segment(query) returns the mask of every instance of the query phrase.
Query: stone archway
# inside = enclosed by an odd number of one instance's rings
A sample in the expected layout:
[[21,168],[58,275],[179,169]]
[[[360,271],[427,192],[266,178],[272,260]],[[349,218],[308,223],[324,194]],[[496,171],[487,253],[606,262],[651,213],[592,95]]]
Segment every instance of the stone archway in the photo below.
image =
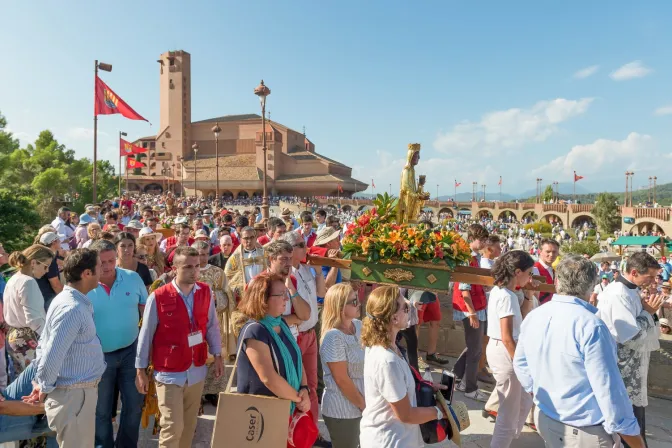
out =
[[337,208],[336,206],[332,204],[328,204],[327,207],[329,209],[333,211],[333,212],[337,212]]
[[538,215],[533,211],[526,211],[522,216],[522,221],[525,222],[533,222],[538,220]]
[[345,212],[350,212],[352,209],[353,208],[349,205],[345,205],[342,207],[342,211]]
[[588,228],[595,228],[597,227],[595,219],[589,215],[579,215],[574,218],[571,223],[571,228],[575,228],[579,227],[583,229],[587,224]]
[[447,207],[443,207],[445,208],[441,208],[438,213],[438,216],[445,214],[446,218],[450,219],[454,218],[454,213],[452,209]]
[[156,183],[151,183],[147,185],[146,185],[143,190],[145,193],[158,194],[162,194],[163,192],[163,188],[160,184]]
[[497,218],[498,220],[506,222],[512,222],[516,220],[516,215],[510,210],[505,210],[501,212],[500,212]]
[[660,236],[665,236],[665,231],[657,224],[653,222],[648,221],[644,221],[636,224],[629,230],[632,235],[646,236],[655,233]]
[[549,213],[542,216],[540,220],[553,224],[559,224],[560,226],[564,228],[564,223],[561,217],[556,214],[552,213]]
[[362,205],[358,207],[357,211],[364,211],[367,207],[371,207],[367,205]]
[[225,191],[221,191],[220,193],[224,199],[228,199],[230,200],[234,198],[234,197],[233,193],[229,190],[223,190]]
[[237,196],[237,199],[248,199],[249,197],[247,191],[242,190],[244,191],[240,191]]
[[483,209],[478,211],[477,217],[479,220],[486,219],[493,219],[493,215],[490,211],[486,209]]

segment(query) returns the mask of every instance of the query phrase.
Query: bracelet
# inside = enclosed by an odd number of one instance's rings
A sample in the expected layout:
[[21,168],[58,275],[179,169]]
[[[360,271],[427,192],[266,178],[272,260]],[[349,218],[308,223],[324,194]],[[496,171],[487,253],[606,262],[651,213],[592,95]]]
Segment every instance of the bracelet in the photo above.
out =
[[437,412],[437,416],[436,420],[440,420],[444,418],[444,415],[440,408],[438,406],[434,406]]
[[291,300],[297,297],[298,295],[299,297],[299,294],[297,290],[295,293],[290,295],[290,300]]

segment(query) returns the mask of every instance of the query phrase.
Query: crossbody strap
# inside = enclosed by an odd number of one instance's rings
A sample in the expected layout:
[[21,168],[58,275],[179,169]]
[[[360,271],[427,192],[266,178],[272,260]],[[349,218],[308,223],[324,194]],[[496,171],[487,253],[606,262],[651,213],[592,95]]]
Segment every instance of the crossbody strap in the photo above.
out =
[[[248,329],[254,324],[261,325],[257,322],[253,322],[252,324],[246,326],[243,332],[240,336],[239,340],[241,341],[237,351],[236,358],[234,365],[225,390],[228,394],[230,391],[237,368],[238,361],[240,358],[240,353],[242,349],[244,342],[244,337]],[[274,366],[275,370],[279,373],[279,363],[277,355],[271,341],[269,346],[273,359]]]

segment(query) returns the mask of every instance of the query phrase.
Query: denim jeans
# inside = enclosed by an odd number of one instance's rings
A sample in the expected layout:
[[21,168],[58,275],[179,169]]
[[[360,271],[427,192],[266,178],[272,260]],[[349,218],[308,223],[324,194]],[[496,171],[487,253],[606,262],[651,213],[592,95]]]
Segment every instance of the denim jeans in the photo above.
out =
[[[53,436],[47,438],[47,448],[54,448],[58,447],[54,434],[48,427],[46,416],[14,416],[0,415],[0,443],[24,440],[28,440],[38,436],[51,434]],[[8,386],[3,395],[7,401],[16,401],[21,400],[23,396],[30,395],[33,389],[32,381],[35,377],[36,369],[35,364],[30,364],[18,378]]]
[[[144,396],[138,392],[135,383],[136,374],[135,363],[137,341],[127,347],[105,354],[106,369],[98,386],[98,398],[96,412],[95,448],[134,447],[138,445],[139,431]],[[122,408],[116,444],[113,435],[112,418],[116,411],[113,407],[115,400],[115,388],[121,393]]]

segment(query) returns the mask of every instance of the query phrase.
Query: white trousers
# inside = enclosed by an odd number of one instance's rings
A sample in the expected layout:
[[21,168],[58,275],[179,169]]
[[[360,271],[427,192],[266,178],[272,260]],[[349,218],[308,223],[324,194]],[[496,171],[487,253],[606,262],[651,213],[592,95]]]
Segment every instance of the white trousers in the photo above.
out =
[[496,390],[499,402],[499,407],[491,444],[491,448],[509,448],[513,440],[517,438],[522,430],[533,403],[531,395],[525,392],[517,378],[514,370],[511,357],[502,342],[491,338],[486,349],[487,360],[496,381]]

